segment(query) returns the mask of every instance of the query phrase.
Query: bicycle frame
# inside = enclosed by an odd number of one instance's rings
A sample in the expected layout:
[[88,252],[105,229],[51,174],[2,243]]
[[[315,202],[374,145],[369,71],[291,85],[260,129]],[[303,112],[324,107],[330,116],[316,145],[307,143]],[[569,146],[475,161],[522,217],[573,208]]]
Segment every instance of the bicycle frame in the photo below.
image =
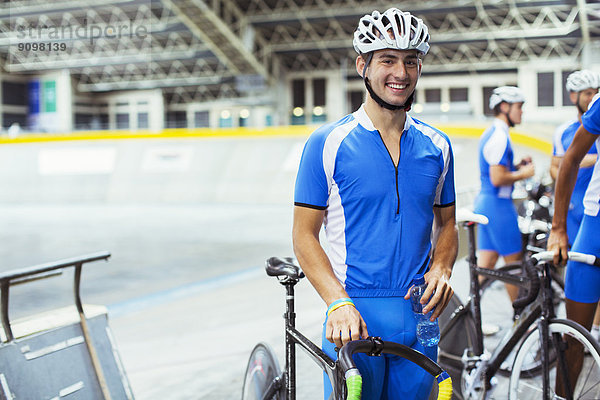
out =
[[285,333],[286,365],[284,370],[280,376],[276,377],[265,393],[263,399],[271,399],[281,388],[282,383],[287,389],[285,393],[285,400],[296,400],[296,345],[298,345],[326,372],[332,384],[333,390],[333,399],[342,398],[345,392],[345,386],[339,382],[344,382],[338,371],[337,364],[317,346],[305,336],[295,328],[295,298],[294,287],[298,280],[287,278],[280,280],[280,283],[286,287],[286,311],[284,315],[285,325]]
[[[544,294],[525,309],[510,331],[506,333],[485,364],[477,369],[477,374],[484,374],[485,378],[484,384],[486,391],[491,389],[492,385],[491,381],[511,352],[527,332],[529,328],[536,320],[540,319],[540,329],[542,333],[542,344],[547,351],[548,347],[548,328],[549,320],[554,317],[554,311],[552,306],[544,306],[545,302],[551,301],[548,290],[551,290],[549,268],[546,263],[542,278],[544,284]],[[475,243],[475,222],[466,222],[464,225],[468,230],[469,255],[467,260],[470,274],[470,292],[466,304],[459,307],[452,315],[449,322],[442,332],[442,336],[451,330],[456,324],[460,315],[467,313],[471,314],[475,323],[475,339],[472,350],[472,356],[462,361],[481,361],[484,352],[481,313],[479,275],[492,279],[522,287],[527,287],[530,281],[527,277],[517,276],[500,271],[477,267],[477,261]],[[544,359],[547,353],[543,353],[544,358],[542,361],[544,370],[548,370],[548,360]],[[545,383],[545,392],[550,385]],[[548,374],[544,374],[546,380]]]
[[[519,276],[500,270],[485,269],[477,266],[475,243],[475,222],[467,221],[462,224],[468,229],[469,248],[468,261],[470,277],[470,291],[468,300],[453,312],[442,332],[442,337],[456,328],[459,321],[468,321],[470,316],[474,324],[470,344],[462,358],[464,371],[468,371],[468,376],[463,378],[466,385],[464,395],[469,396],[474,394],[474,390],[483,390],[483,395],[492,389],[492,380],[509,355],[528,333],[533,325],[539,333],[541,357],[539,365],[541,369],[543,399],[551,397],[550,369],[551,359],[550,347],[556,349],[557,374],[561,374],[564,387],[567,393],[572,393],[574,382],[569,382],[568,368],[565,356],[565,348],[561,346],[562,336],[556,333],[550,334],[550,325],[557,320],[553,301],[554,295],[552,271],[553,265],[547,261],[553,257],[542,253],[532,256],[527,265],[527,277]],[[526,300],[520,301],[522,309],[510,330],[505,334],[489,357],[484,357],[483,336],[481,327],[480,290],[479,276],[523,287],[531,286]],[[597,259],[593,261],[582,261],[600,266]],[[540,282],[541,295],[537,290]],[[529,240],[537,238],[530,234]]]

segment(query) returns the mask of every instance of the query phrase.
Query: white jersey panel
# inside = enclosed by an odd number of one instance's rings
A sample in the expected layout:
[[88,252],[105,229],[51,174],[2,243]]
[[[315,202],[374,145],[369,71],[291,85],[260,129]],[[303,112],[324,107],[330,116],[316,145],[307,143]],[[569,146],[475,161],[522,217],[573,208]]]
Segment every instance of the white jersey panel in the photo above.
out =
[[584,213],[591,216],[597,216],[600,211],[600,137],[598,137],[595,142],[595,145],[599,155],[594,166],[592,177],[589,184],[587,189],[585,195],[583,202],[585,210]]
[[330,193],[329,204],[325,214],[325,219],[324,221],[326,236],[330,246],[328,251],[331,264],[335,275],[339,282],[345,287],[347,270],[346,257],[347,259],[345,229],[346,225],[344,212],[338,186],[334,181]]
[[433,143],[437,147],[442,151],[444,163],[444,167],[442,175],[440,177],[439,182],[437,186],[435,200],[435,204],[440,204],[441,200],[440,199],[445,180],[448,170],[450,163],[450,154],[451,150],[449,145],[445,138],[436,131],[429,127],[424,125],[419,127],[423,134],[430,138]]

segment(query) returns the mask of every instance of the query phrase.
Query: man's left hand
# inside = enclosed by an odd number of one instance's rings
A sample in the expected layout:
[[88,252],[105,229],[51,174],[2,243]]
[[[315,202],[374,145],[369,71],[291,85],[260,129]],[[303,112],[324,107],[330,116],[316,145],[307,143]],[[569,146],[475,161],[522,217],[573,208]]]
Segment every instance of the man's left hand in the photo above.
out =
[[[435,308],[431,318],[432,321],[439,317],[447,305],[454,292],[449,282],[449,275],[440,268],[436,269],[433,268],[424,275],[427,285],[427,287],[421,298],[421,303],[426,305],[423,309],[423,313],[425,314]],[[410,289],[404,298],[406,299],[410,299]]]

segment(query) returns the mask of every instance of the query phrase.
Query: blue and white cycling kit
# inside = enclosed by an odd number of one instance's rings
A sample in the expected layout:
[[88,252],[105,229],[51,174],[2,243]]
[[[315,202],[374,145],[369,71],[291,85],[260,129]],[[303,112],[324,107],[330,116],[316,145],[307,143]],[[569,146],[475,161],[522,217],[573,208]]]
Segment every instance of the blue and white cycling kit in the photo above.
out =
[[[407,115],[403,133],[400,140],[400,158],[396,167],[380,135],[366,113],[364,107],[336,122],[323,126],[313,133],[306,143],[300,164],[296,182],[295,205],[325,210],[324,224],[329,246],[329,258],[336,276],[354,302],[368,326],[369,334],[396,341],[421,350],[415,337],[415,324],[409,302],[403,298],[415,277],[424,275],[428,267],[431,244],[430,240],[433,218],[433,207],[452,206],[455,201],[453,156],[449,139],[445,134]],[[365,389],[362,396],[371,399],[387,398],[382,383],[383,377],[399,394],[403,388],[392,383],[408,376],[420,376],[419,367],[407,360],[376,359],[359,361]],[[413,389],[417,391],[395,398],[427,398],[432,380],[424,375],[422,383]],[[323,350],[335,359],[334,345],[326,340],[323,332]],[[431,358],[436,359],[437,347],[426,350]],[[331,389],[325,378],[325,399]]]
[[296,205],[326,210],[324,225],[330,247],[329,257],[336,276],[351,297],[404,296],[414,276],[426,272],[431,246],[430,237],[433,219],[432,207],[453,205],[455,201],[453,159],[450,142],[445,134],[407,115],[404,131],[401,137],[399,163],[396,167],[380,135],[363,108],[334,123],[323,126],[313,133],[306,143],[298,171],[294,200]]
[[[573,251],[591,254],[600,256],[600,177],[600,159],[594,164],[592,176],[584,197],[584,216],[578,233],[572,247]],[[600,298],[600,268],[581,263],[569,261],[567,265],[565,284],[565,296],[571,300],[584,303],[596,303]],[[596,151],[600,153],[600,94],[597,94],[590,104],[588,110],[582,117],[582,124],[589,133],[598,136],[595,142]]]
[[509,126],[503,121],[496,117],[492,126],[483,133],[479,145],[479,159],[481,186],[481,190],[475,202],[475,212],[484,215],[489,218],[489,224],[478,226],[478,249],[495,251],[503,256],[513,254],[521,251],[521,236],[518,226],[517,214],[512,201],[512,195],[513,185],[509,185],[497,187],[492,184],[490,176],[490,166],[502,165],[509,171],[515,171],[513,160],[514,156],[509,136]]
[[[593,170],[593,166],[580,168],[577,177],[572,195],[570,200],[569,209],[567,217],[567,232],[569,240],[569,244],[573,244],[583,217],[584,210],[583,201],[584,196],[592,175]],[[554,137],[553,155],[559,157],[563,157],[567,149],[570,145],[577,130],[581,125],[577,118],[558,127],[555,132]],[[587,154],[597,154],[596,146],[592,146]]]

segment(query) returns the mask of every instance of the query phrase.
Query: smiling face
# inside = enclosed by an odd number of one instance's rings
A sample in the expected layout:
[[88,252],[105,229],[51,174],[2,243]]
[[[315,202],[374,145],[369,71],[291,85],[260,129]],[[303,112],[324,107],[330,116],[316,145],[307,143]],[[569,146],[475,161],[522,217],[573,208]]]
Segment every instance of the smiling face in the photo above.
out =
[[[401,50],[385,49],[375,51],[372,59],[366,70],[366,75],[374,92],[385,101],[390,104],[399,106],[403,105],[414,91],[419,77],[421,64],[417,50]],[[362,56],[358,56],[356,65],[358,73],[362,76],[365,64],[365,60]]]

